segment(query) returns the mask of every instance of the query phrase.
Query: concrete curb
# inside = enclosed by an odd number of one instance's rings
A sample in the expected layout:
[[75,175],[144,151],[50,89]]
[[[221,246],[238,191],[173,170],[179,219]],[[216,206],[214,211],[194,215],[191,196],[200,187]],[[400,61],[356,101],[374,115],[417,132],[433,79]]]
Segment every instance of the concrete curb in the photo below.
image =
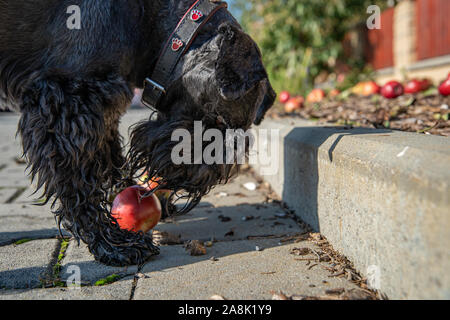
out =
[[[341,127],[316,126],[312,123],[300,120],[266,120],[258,129],[279,129],[280,169],[277,174],[264,175],[265,180],[302,219],[324,235],[336,249],[349,258],[361,273],[372,279],[372,283],[391,299],[450,299],[450,187],[450,138],[386,130],[358,129],[347,130]],[[270,151],[271,140],[266,139],[267,146]],[[261,171],[261,166],[255,164],[256,172]]]

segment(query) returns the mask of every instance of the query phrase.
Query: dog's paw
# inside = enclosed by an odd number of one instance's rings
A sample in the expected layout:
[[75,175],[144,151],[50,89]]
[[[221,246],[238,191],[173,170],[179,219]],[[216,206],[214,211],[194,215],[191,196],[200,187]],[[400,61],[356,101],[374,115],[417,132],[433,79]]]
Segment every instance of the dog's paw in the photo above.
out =
[[90,252],[92,253],[97,261],[106,265],[120,267],[134,265],[141,265],[148,261],[151,257],[159,254],[159,248],[155,246],[150,236],[131,232],[124,232],[123,239],[117,239],[115,236],[114,243],[118,243],[117,245],[109,241],[102,239],[91,244],[88,244]]

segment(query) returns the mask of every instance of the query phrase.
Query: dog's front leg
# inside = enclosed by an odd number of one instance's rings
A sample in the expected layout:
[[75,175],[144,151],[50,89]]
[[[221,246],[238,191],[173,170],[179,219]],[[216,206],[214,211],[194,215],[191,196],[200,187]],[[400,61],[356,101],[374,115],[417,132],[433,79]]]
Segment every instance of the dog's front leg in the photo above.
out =
[[119,163],[112,163],[112,152],[117,152],[110,144],[108,137],[108,125],[104,115],[105,108],[121,99],[126,99],[129,94],[129,89],[117,79],[90,80],[78,79],[64,79],[53,76],[36,80],[23,92],[21,109],[22,115],[19,125],[19,132],[22,138],[23,148],[31,169],[32,178],[37,178],[38,188],[44,187],[44,194],[48,201],[56,200],[53,204],[58,206],[54,212],[63,224],[76,238],[85,242],[98,261],[110,265],[120,266],[144,263],[152,255],[158,254],[158,248],[153,245],[151,237],[147,235],[121,230],[110,214],[106,200],[108,186],[111,182],[112,169]]

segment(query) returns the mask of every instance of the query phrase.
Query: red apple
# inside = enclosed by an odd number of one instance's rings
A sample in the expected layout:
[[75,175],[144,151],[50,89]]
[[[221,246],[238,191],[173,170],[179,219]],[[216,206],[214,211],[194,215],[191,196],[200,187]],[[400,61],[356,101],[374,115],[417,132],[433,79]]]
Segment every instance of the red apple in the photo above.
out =
[[284,104],[288,102],[290,98],[290,93],[287,91],[282,91],[279,96],[279,101]]
[[338,96],[340,93],[341,92],[337,89],[332,89],[328,94],[328,95],[330,98],[334,98]]
[[426,84],[416,79],[414,79],[407,82],[404,88],[405,92],[406,93],[413,94],[422,91],[422,89]]
[[380,88],[376,82],[372,81],[366,81],[368,82],[364,82],[362,86],[362,95],[367,96],[368,96],[379,93],[380,92]]
[[294,111],[302,108],[304,102],[304,98],[301,96],[296,96],[298,97],[290,98],[285,105],[285,107],[284,109],[286,113],[290,113],[294,112]]
[[439,87],[439,93],[444,96],[449,96],[450,94],[450,76],[448,79],[441,83],[441,85]]
[[141,186],[133,186],[124,190],[117,195],[113,203],[113,206],[111,211],[114,218],[116,218],[121,229],[125,229],[136,232],[140,231],[147,232],[156,226],[161,218],[161,205],[156,195],[153,194],[147,197],[142,197],[148,190]]
[[432,86],[432,82],[428,79],[424,78],[425,79],[420,80],[420,83],[421,91],[425,91],[427,90]]
[[[148,178],[148,173],[146,172],[138,179],[138,184],[149,191],[150,191],[158,187],[160,183],[161,178],[159,177],[154,177],[147,182],[146,181]],[[155,190],[155,194],[160,200],[162,197],[167,198],[171,195],[171,190],[165,189],[160,189],[156,191]]]
[[391,99],[396,98],[402,95],[403,95],[404,91],[403,85],[397,81],[390,81],[384,85],[381,90],[381,94],[386,98]]
[[366,82],[360,82],[356,84],[351,90],[352,93],[356,95],[362,95],[364,90],[364,87]]
[[307,102],[313,103],[320,102],[325,98],[325,92],[321,89],[315,89],[311,91],[307,97]]

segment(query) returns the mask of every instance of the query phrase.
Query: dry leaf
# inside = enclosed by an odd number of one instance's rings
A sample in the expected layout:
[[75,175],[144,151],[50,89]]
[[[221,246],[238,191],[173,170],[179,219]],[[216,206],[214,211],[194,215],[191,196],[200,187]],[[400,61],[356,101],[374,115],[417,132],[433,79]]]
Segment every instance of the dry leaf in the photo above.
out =
[[192,256],[196,256],[205,255],[206,253],[206,249],[202,242],[201,242],[197,240],[192,240],[188,242],[187,242],[185,246],[185,249],[190,252],[188,253]]
[[305,248],[294,248],[290,250],[290,254],[296,255],[298,256],[302,256],[307,255],[313,252],[312,251],[310,248],[303,247]]

